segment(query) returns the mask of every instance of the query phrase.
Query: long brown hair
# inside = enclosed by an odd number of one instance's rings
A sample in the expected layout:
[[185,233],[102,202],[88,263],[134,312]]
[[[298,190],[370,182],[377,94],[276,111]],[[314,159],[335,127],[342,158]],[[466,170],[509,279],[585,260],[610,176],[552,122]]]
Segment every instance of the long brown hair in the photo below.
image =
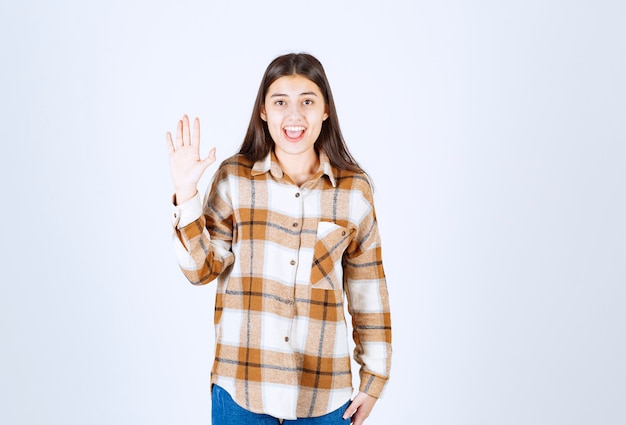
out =
[[276,58],[268,66],[263,76],[254,105],[252,114],[247,131],[239,152],[253,162],[265,158],[273,148],[274,144],[268,129],[267,123],[261,119],[261,111],[269,88],[272,83],[283,76],[300,75],[315,83],[319,88],[328,107],[328,117],[323,123],[320,134],[315,144],[316,152],[323,151],[328,155],[331,164],[340,169],[358,172],[364,172],[350,153],[341,132],[331,89],[322,64],[312,55],[305,53],[290,53]]

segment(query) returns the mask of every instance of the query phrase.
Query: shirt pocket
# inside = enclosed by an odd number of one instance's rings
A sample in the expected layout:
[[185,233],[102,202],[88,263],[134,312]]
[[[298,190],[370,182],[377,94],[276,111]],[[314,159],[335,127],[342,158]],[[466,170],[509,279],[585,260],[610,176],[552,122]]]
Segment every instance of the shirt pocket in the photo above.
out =
[[321,221],[318,224],[312,264],[311,269],[311,284],[314,288],[334,290],[342,290],[343,286],[343,274],[342,257],[351,239],[351,233],[347,228],[340,226],[333,222]]

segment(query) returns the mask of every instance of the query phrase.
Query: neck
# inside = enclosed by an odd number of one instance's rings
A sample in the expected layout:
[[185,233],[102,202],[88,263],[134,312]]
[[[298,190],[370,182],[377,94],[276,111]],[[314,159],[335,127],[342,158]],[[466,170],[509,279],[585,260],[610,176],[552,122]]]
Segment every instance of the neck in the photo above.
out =
[[307,182],[318,171],[319,165],[319,157],[313,148],[305,155],[292,155],[281,152],[275,151],[276,157],[284,173],[286,174],[299,186]]

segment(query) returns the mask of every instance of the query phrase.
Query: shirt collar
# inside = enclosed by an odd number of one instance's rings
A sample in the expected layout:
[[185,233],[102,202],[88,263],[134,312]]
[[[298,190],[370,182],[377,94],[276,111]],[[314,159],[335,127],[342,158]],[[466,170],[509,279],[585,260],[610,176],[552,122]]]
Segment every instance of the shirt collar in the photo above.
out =
[[[260,175],[269,172],[274,178],[278,179],[282,178],[284,174],[273,151],[272,151],[263,159],[259,160],[254,164],[251,172],[252,176]],[[323,151],[319,151],[319,156],[320,164],[316,175],[327,175],[333,187],[336,187],[336,182],[332,166],[328,157]]]

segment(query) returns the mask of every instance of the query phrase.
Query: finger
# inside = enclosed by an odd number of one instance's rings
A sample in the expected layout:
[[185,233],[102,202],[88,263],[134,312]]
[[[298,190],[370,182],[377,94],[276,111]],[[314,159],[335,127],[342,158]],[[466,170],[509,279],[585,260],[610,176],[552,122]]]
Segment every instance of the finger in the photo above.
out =
[[194,145],[198,146],[200,142],[200,123],[199,118],[195,117],[193,125],[193,130],[191,144]]
[[344,413],[343,418],[344,420],[350,418],[356,413],[358,409],[358,405],[357,405],[354,400],[348,407]]
[[183,125],[182,120],[179,120],[177,125],[176,136],[176,146],[183,146],[183,142],[182,131]]
[[204,169],[205,170],[212,164],[215,162],[216,158],[215,151],[216,153],[216,148],[212,148],[207,157],[202,161]]
[[175,151],[175,147],[172,140],[172,136],[170,132],[167,132],[166,135],[166,141],[169,153],[173,153]]
[[361,408],[361,406],[357,407],[359,408],[354,409],[351,416],[351,424],[356,425],[360,425],[364,422],[368,415],[365,411],[365,410]]
[[364,422],[366,418],[362,417],[363,416],[358,413],[356,413],[356,414],[352,416],[352,419],[351,424],[354,425],[362,425]]
[[183,120],[183,142],[185,145],[189,145],[191,141],[190,136],[190,132],[189,119],[187,115],[184,115]]
[[216,149],[214,146],[210,151],[208,155],[207,160],[210,160],[212,164],[216,159]]

